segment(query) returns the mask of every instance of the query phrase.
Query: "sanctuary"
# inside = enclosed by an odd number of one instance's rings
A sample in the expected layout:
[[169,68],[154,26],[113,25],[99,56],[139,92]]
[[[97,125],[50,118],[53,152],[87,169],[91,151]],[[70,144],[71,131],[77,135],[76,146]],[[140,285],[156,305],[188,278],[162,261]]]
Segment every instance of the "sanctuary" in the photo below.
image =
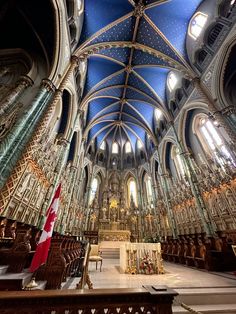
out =
[[[232,284],[236,263],[236,90],[236,0],[23,0],[0,0],[0,287],[0,309],[0,313],[15,313],[14,304],[19,301],[22,306],[21,313],[29,311],[30,304],[43,313],[149,313],[171,313],[171,302],[178,292],[168,288],[159,290],[155,282],[175,288],[189,289],[194,277],[197,289],[202,285],[202,269],[206,276],[217,276],[218,280],[209,281],[209,285],[223,287]],[[8,290],[24,290],[33,275],[28,270],[39,243],[43,228],[51,242],[48,258],[35,275],[41,289],[52,290],[15,294]],[[59,289],[84,288],[86,283],[95,288],[124,288],[124,291],[81,292],[81,290],[64,293],[62,299]],[[93,261],[100,261],[100,269],[92,268],[90,245],[95,245]],[[212,296],[211,301],[204,301],[205,305],[220,301]],[[229,295],[224,304],[234,304]],[[232,311],[227,308],[226,313],[236,313],[236,304]],[[61,192],[54,198],[58,185]],[[109,309],[106,305],[107,300],[112,300]]]

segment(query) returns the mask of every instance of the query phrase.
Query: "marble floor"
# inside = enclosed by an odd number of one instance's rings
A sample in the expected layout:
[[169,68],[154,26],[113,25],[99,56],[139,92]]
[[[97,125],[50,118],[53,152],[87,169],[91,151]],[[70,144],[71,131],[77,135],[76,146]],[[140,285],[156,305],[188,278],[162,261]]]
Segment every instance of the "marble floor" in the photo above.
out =
[[[137,275],[121,274],[119,270],[119,259],[103,259],[102,272],[101,272],[95,268],[95,263],[89,264],[89,275],[95,289],[96,288],[134,288],[141,287],[144,285],[166,285],[172,288],[207,288],[220,287],[224,288],[229,287],[236,288],[236,276],[229,273],[210,273],[203,270],[199,270],[182,265],[164,262],[165,274],[159,275]],[[78,278],[72,278],[63,289],[71,289],[75,288]]]

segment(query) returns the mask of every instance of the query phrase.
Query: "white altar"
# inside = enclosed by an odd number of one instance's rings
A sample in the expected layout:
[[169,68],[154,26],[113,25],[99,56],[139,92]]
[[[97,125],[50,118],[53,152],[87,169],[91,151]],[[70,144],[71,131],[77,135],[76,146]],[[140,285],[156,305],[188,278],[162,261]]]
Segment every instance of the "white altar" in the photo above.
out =
[[164,273],[163,262],[161,255],[161,247],[160,243],[134,243],[126,242],[120,246],[120,270],[122,273],[139,274],[157,274]]

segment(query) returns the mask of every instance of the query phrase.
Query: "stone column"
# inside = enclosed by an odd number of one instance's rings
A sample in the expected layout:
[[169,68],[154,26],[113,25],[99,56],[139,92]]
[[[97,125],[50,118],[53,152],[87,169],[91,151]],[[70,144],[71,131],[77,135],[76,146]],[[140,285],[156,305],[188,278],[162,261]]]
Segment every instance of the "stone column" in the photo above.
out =
[[[10,199],[11,195],[15,188],[21,176],[22,172],[32,155],[38,144],[38,142],[41,138],[46,126],[57,103],[60,99],[63,91],[69,81],[70,77],[73,73],[74,69],[78,66],[79,59],[76,57],[72,57],[71,63],[58,89],[54,94],[53,100],[50,102],[54,86],[49,80],[44,80],[43,85],[35,99],[31,105],[30,109],[26,110],[21,117],[16,123],[4,140],[0,145],[0,188],[2,188],[0,195],[0,208],[4,208]],[[19,158],[25,148],[25,150],[20,161]],[[7,178],[12,171],[12,173],[7,182]],[[54,186],[52,193],[53,194],[56,187]],[[33,131],[35,131],[33,135],[32,137]]]
[[[67,204],[66,208],[69,209],[71,205],[73,195],[74,191],[75,184],[77,183],[78,175],[78,167],[74,166],[71,166],[71,179],[69,191],[68,197]],[[68,210],[67,216],[68,218],[69,212]]]
[[20,117],[13,126],[11,130],[9,131],[0,144],[0,188],[2,188],[21,155],[31,137],[36,126],[39,122],[42,115],[45,111],[45,107],[46,107],[53,93],[53,89],[48,82],[43,81],[42,85],[39,90],[32,103],[31,102],[30,107],[26,108]]
[[18,100],[23,94],[25,90],[29,87],[33,85],[33,82],[31,78],[27,76],[21,76],[17,82],[15,87],[9,91],[7,95],[0,101],[0,117],[3,115],[10,109],[14,102]]
[[142,195],[142,186],[140,181],[139,178],[138,174],[136,172],[137,183],[137,187],[138,205],[139,210],[138,225],[138,234],[139,242],[143,237],[143,230],[142,226],[143,226],[142,216],[142,212],[144,208],[144,205]]
[[155,176],[155,174],[153,174],[152,176],[153,186],[154,203],[153,201],[154,208],[153,211],[154,209],[154,214],[157,220],[158,220],[157,224],[158,228],[157,231],[159,238],[160,236],[160,216],[157,211],[158,195],[158,191],[157,184]]
[[[51,197],[51,199],[54,194],[54,191],[58,185],[61,174],[62,171],[65,164],[65,157],[69,148],[73,133],[72,131],[69,136],[69,140],[64,138],[59,140],[59,145],[61,145],[60,155],[55,169],[55,174],[56,172],[55,178],[53,184],[54,188]],[[71,62],[69,67],[66,73],[61,82],[59,87],[56,91],[52,102],[50,105],[51,112],[53,107],[53,110],[60,99],[61,100],[63,92],[67,85],[71,76],[78,65],[79,64],[79,60],[76,56],[72,56]]]
[[159,162],[161,183],[164,198],[167,210],[167,214],[168,218],[172,231],[173,238],[175,239],[178,237],[177,230],[177,225],[175,219],[175,217],[172,210],[169,193],[167,181],[167,175],[165,172],[164,174],[162,162],[160,158],[158,148],[156,148]]
[[188,152],[184,151],[184,149],[180,141],[179,140],[176,130],[173,123],[172,122],[172,127],[173,131],[179,150],[181,158],[182,158],[186,173],[191,189],[191,190],[196,202],[196,206],[198,210],[199,216],[200,217],[205,231],[207,236],[214,236],[215,232],[215,229],[210,218],[208,214],[208,212],[201,194],[200,188],[198,184],[196,175],[193,169],[192,168],[192,164]]
[[93,177],[93,174],[91,173],[89,173],[88,183],[87,186],[85,198],[86,198],[85,204],[85,208],[87,209],[86,213],[85,224],[85,230],[88,230],[89,220],[90,212],[89,199],[91,191],[91,185]]

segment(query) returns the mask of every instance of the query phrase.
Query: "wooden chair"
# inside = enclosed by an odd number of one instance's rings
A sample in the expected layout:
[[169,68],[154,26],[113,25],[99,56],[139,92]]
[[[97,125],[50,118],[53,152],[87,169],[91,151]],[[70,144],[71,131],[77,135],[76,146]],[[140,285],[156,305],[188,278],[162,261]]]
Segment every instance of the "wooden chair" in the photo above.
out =
[[89,256],[89,262],[95,262],[96,264],[96,271],[97,269],[97,265],[99,261],[100,263],[100,271],[101,273],[102,263],[103,259],[102,258],[100,255],[99,246],[96,244],[91,244],[91,248]]

